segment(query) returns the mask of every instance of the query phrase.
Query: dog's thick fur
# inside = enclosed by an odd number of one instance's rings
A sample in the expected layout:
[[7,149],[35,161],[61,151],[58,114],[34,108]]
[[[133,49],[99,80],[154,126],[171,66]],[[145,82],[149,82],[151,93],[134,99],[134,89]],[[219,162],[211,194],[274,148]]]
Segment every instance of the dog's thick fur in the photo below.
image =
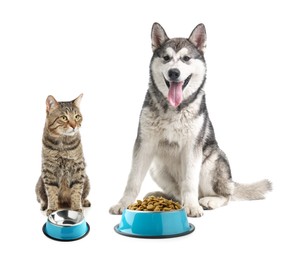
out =
[[131,170],[123,196],[118,203],[110,208],[110,214],[120,214],[130,204],[134,202],[139,193],[145,175],[149,170],[153,179],[161,188],[163,192],[154,192],[149,194],[173,199],[180,202],[184,207],[188,216],[198,217],[203,215],[203,209],[214,209],[227,204],[230,199],[254,200],[263,199],[266,192],[271,190],[271,184],[267,179],[251,184],[238,184],[232,180],[231,172],[227,157],[219,147],[215,138],[213,126],[209,118],[205,99],[204,86],[206,79],[206,64],[204,58],[204,52],[206,45],[206,32],[204,24],[199,24],[192,32],[189,38],[169,38],[163,28],[158,23],[154,23],[151,32],[153,54],[150,66],[150,80],[148,89],[141,112],[137,136],[134,147]]

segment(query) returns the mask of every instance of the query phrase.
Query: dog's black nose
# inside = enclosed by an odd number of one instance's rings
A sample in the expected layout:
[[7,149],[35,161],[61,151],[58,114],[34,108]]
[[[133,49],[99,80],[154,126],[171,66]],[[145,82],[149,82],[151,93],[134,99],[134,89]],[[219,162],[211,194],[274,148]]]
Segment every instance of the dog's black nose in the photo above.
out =
[[169,79],[173,81],[177,80],[178,79],[180,75],[180,71],[178,69],[174,68],[175,69],[170,69],[168,72]]

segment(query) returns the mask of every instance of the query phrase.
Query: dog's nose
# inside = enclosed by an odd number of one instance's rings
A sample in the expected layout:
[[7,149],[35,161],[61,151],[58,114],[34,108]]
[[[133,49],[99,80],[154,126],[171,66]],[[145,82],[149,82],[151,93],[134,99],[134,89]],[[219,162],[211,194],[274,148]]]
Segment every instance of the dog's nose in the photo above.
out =
[[170,69],[168,72],[169,79],[173,81],[177,80],[178,79],[180,75],[180,71],[178,69],[174,68],[175,69]]

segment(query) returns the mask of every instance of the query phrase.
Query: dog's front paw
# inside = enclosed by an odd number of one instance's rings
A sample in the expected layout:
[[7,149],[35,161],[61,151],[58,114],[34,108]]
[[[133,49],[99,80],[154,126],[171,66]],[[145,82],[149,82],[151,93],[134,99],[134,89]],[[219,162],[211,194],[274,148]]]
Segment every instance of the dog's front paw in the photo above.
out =
[[203,214],[203,209],[200,205],[196,206],[186,206],[185,204],[184,208],[186,212],[188,217],[201,217]]
[[126,207],[126,206],[120,203],[117,204],[113,206],[109,209],[109,213],[116,215],[118,215],[122,214],[122,213]]

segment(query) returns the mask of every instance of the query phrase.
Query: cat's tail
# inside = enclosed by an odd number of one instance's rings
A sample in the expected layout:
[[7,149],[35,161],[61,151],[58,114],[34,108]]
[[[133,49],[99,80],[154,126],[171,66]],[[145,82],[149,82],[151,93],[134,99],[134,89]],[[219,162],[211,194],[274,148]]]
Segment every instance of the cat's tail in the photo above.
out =
[[272,191],[272,184],[269,180],[265,179],[251,184],[246,184],[234,183],[234,191],[231,197],[231,200],[257,200],[264,199],[266,193]]

